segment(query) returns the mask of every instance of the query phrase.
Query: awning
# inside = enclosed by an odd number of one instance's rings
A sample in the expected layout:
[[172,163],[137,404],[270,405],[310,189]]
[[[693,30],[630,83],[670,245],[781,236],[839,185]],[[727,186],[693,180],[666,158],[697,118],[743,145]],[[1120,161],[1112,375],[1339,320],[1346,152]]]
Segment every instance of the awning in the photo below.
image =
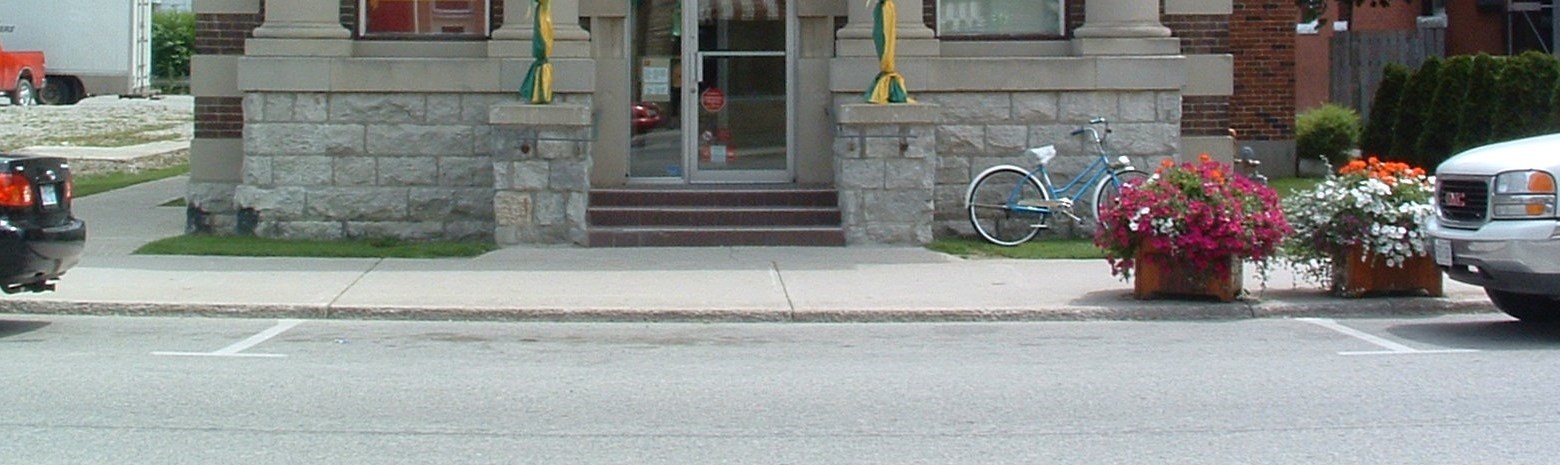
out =
[[785,12],[786,0],[697,0],[700,7],[700,20],[703,21],[712,19],[746,21],[783,20]]

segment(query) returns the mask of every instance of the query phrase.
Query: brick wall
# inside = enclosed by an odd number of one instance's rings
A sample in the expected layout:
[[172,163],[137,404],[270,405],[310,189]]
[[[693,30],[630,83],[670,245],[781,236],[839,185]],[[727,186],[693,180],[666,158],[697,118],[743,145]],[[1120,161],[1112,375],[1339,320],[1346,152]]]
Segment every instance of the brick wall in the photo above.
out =
[[1231,126],[1238,130],[1242,140],[1288,140],[1294,137],[1295,42],[1294,23],[1299,14],[1296,6],[1292,0],[1235,0],[1229,28],[1230,49],[1234,56],[1234,94],[1231,98]]
[[[198,14],[196,18],[195,44],[195,55],[244,55],[245,40],[252,36],[252,31],[263,22],[263,11],[250,14]],[[242,97],[206,97],[196,96],[195,101],[195,120],[194,137],[202,139],[241,138],[243,127]]]
[[[1230,17],[1226,15],[1161,15],[1161,23],[1172,30],[1172,34],[1179,39],[1182,53],[1190,55],[1197,54],[1232,54],[1230,47]],[[1184,96],[1182,104],[1182,136],[1225,136],[1231,123],[1230,96]]]
[[258,12],[251,14],[196,14],[195,54],[204,55],[243,55],[245,40],[251,36],[251,32],[263,22],[263,14]]

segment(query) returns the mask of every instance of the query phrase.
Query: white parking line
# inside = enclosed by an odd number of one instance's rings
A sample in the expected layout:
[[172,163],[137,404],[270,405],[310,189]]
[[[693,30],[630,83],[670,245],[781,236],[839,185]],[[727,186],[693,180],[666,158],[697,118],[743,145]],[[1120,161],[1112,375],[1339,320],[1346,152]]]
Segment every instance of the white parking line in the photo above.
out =
[[1345,326],[1331,319],[1319,318],[1298,318],[1295,320],[1317,325],[1354,338],[1359,339],[1377,346],[1387,349],[1386,351],[1352,351],[1338,352],[1339,355],[1389,355],[1412,354],[1462,353],[1479,352],[1476,350],[1462,349],[1420,350]]
[[154,355],[179,356],[205,356],[228,357],[268,357],[272,358],[287,357],[282,354],[246,354],[241,352],[266,341],[302,323],[303,320],[288,319],[280,321],[274,326],[244,340],[214,352],[206,353],[180,352],[153,352]]

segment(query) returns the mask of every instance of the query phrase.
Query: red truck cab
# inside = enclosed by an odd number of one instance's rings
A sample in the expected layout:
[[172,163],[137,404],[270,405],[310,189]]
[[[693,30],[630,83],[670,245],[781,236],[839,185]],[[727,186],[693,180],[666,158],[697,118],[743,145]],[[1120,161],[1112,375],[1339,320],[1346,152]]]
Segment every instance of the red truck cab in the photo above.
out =
[[45,58],[42,51],[7,51],[0,42],[0,92],[8,95],[12,105],[32,105],[38,103],[39,92],[45,81]]

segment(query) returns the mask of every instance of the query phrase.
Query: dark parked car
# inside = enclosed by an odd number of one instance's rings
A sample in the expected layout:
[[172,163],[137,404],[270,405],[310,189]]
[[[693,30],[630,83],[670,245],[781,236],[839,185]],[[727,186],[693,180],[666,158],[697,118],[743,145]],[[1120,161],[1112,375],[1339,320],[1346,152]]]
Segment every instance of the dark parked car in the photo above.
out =
[[72,186],[69,166],[63,158],[0,154],[0,289],[7,293],[48,291],[53,289],[53,280],[58,278],[79,261],[85,244],[86,230],[84,222],[72,216]]

